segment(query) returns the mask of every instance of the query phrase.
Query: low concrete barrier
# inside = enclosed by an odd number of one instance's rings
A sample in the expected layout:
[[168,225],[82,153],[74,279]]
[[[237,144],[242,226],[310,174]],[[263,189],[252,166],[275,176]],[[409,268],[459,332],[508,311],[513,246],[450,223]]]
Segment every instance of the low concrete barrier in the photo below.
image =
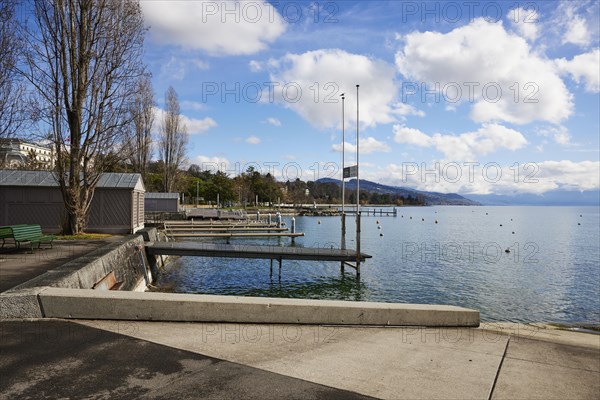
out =
[[139,292],[79,290],[56,288],[47,288],[38,294],[41,307],[44,317],[59,318],[127,320],[206,322],[311,324],[409,326],[460,327],[478,327],[480,322],[479,311],[454,306],[438,305],[424,305],[389,303],[361,302],[245,297]]

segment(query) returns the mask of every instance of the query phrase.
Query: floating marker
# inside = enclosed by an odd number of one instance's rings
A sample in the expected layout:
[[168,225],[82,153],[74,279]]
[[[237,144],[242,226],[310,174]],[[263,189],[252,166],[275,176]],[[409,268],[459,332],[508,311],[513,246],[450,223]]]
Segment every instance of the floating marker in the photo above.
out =
[[508,247],[505,251],[505,253],[510,253],[510,249]]
[[435,220],[435,224],[438,224],[438,222],[439,221]]
[[379,229],[381,229],[381,226],[376,227]]
[[502,227],[504,225],[501,224],[498,226]]
[[383,237],[385,235],[382,233],[380,233],[380,237]]
[[514,230],[512,233],[513,234],[515,234]]

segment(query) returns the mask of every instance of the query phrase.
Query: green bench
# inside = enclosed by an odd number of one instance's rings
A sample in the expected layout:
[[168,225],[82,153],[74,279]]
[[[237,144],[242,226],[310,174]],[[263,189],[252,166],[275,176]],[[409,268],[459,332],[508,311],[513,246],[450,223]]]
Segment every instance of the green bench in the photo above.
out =
[[3,240],[3,247],[7,238],[12,238],[15,242],[17,250],[19,249],[22,243],[30,242],[32,253],[34,244],[37,244],[39,249],[43,243],[50,244],[50,248],[52,248],[52,242],[56,237],[52,235],[43,235],[40,225],[13,225],[11,226],[0,227],[0,236]]

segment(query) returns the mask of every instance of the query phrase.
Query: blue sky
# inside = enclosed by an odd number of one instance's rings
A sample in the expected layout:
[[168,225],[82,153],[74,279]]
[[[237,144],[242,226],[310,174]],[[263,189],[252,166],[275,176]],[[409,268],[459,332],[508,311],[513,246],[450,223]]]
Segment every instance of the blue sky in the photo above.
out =
[[141,3],[149,29],[145,54],[160,108],[166,89],[172,85],[179,94],[183,116],[190,133],[189,162],[234,173],[252,164],[264,172],[271,170],[278,179],[340,177],[342,107],[340,94],[345,92],[346,164],[355,164],[356,124],[356,84],[360,84],[360,177],[383,183],[445,192],[514,194],[523,192],[540,193],[554,189],[597,190],[600,184],[599,103],[600,80],[599,9],[598,1],[476,2],[434,2],[386,1],[358,2],[166,1],[150,0]]

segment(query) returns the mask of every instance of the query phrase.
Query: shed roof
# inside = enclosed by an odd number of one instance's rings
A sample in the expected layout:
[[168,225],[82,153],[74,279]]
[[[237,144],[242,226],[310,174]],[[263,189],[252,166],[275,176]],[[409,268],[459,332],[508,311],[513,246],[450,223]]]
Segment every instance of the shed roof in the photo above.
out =
[[[49,187],[59,187],[55,172],[49,171],[36,171],[14,170],[0,170],[0,186],[26,186]],[[96,187],[101,188],[133,189],[144,190],[144,186],[140,174],[134,173],[103,173],[100,178]]]
[[144,196],[145,199],[179,199],[179,193],[170,193],[150,192],[146,192]]

